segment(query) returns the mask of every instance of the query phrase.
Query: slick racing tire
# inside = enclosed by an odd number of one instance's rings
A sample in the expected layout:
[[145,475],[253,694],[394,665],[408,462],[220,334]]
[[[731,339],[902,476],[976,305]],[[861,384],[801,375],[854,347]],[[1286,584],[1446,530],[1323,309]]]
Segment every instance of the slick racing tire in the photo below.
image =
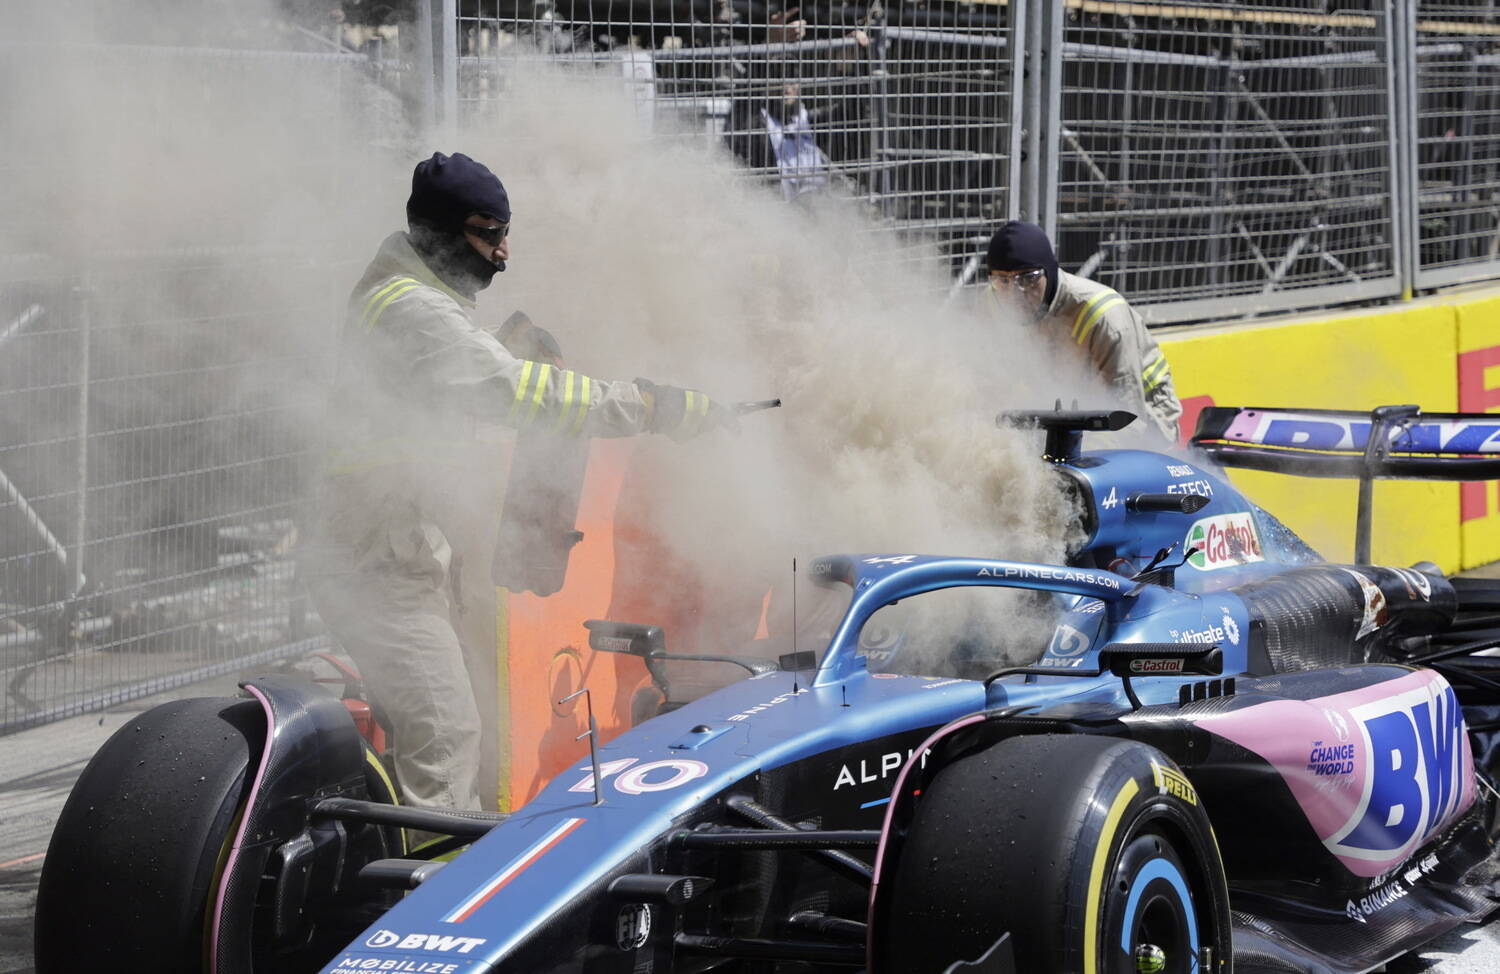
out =
[[1076,974],[1228,974],[1231,966],[1228,900],[1223,871],[1211,827],[1194,790],[1174,764],[1158,750],[1133,741],[1082,735],[1042,735],[1013,737],[940,769],[920,798],[891,877],[886,931],[874,931],[875,972],[943,973],[981,958],[1008,932],[1016,970]]
[[202,697],[163,704],[127,722],[95,754],[76,783],[57,823],[43,863],[35,913],[35,953],[37,974],[75,974],[86,971],[150,972],[154,974],[196,974],[205,968],[205,907],[251,785],[251,767],[263,748],[265,718],[258,702]]

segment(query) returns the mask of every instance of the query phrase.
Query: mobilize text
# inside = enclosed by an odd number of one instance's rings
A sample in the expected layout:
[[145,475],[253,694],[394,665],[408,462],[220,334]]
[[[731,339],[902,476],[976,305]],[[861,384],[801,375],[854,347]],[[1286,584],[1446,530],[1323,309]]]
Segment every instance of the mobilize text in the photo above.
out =
[[457,974],[460,965],[454,963],[418,961],[387,958],[369,958],[346,956],[337,962],[330,974],[362,974],[373,971],[388,974]]

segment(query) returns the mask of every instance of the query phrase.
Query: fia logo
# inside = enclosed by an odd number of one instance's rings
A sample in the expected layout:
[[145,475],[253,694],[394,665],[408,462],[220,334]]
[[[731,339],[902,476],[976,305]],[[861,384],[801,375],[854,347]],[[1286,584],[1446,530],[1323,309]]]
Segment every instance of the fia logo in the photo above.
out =
[[1365,792],[1342,827],[1325,841],[1333,853],[1355,859],[1382,861],[1406,854],[1417,843],[1443,826],[1460,809],[1467,792],[1465,777],[1472,764],[1463,716],[1453,689],[1439,678],[1425,686],[1348,710],[1354,721],[1353,733],[1366,745],[1358,750],[1365,766]]
[[645,904],[629,904],[621,908],[617,917],[616,932],[618,949],[625,951],[637,949],[645,944],[649,938],[652,925],[652,914],[649,906]]

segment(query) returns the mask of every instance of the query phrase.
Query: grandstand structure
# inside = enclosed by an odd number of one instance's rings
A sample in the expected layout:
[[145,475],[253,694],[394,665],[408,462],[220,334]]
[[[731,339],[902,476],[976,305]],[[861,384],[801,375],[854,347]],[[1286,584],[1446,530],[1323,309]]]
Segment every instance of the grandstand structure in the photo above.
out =
[[[304,166],[313,198],[351,203],[364,138],[399,126],[366,118],[350,93],[373,78],[391,94],[379,109],[419,127],[481,123],[504,95],[507,77],[540,57],[631,90],[658,137],[720,145],[726,164],[799,205],[805,193],[834,195],[864,210],[875,229],[910,240],[912,260],[939,253],[957,289],[982,279],[982,250],[996,222],[1021,216],[1052,232],[1063,266],[1119,289],[1154,323],[1189,323],[1388,299],[1500,277],[1500,20],[1495,0],[1209,0],[1173,3],[1075,0],[419,0],[388,4],[326,2],[305,23],[288,17],[267,42],[263,23],[226,37],[218,20],[164,43],[123,12],[107,25],[110,41],[76,49],[0,37],[0,83],[21,92],[58,64],[126,66],[135,82],[130,92],[96,86],[86,96],[131,110],[194,71],[234,74],[257,96],[232,110],[257,119],[272,101],[312,120],[317,136],[290,165]],[[226,246],[205,217],[171,246],[116,239],[109,253],[55,254],[49,225],[0,227],[0,734],[321,645],[297,592],[290,553],[314,446],[304,430],[331,339],[302,325],[340,316],[325,282],[354,276],[311,225],[274,248]],[[43,165],[17,137],[0,144],[8,187]],[[171,137],[190,137],[192,119],[154,118]],[[772,136],[802,146],[790,158]]]

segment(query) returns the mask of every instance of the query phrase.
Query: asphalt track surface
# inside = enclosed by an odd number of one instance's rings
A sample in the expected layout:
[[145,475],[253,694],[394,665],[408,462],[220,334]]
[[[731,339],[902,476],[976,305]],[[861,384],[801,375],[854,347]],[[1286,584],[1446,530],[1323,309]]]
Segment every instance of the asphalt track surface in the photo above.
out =
[[[137,714],[171,697],[161,696],[113,708],[103,713],[74,718],[0,738],[0,972],[33,972],[32,923],[36,887],[51,831],[73,783],[94,751],[117,729]],[[1418,952],[1389,965],[1388,974],[1497,974],[1500,970],[1500,916],[1497,912],[1484,926],[1464,926]],[[222,680],[188,687],[174,696],[228,696],[237,692],[233,680]],[[1500,567],[1491,574],[1500,578]]]

